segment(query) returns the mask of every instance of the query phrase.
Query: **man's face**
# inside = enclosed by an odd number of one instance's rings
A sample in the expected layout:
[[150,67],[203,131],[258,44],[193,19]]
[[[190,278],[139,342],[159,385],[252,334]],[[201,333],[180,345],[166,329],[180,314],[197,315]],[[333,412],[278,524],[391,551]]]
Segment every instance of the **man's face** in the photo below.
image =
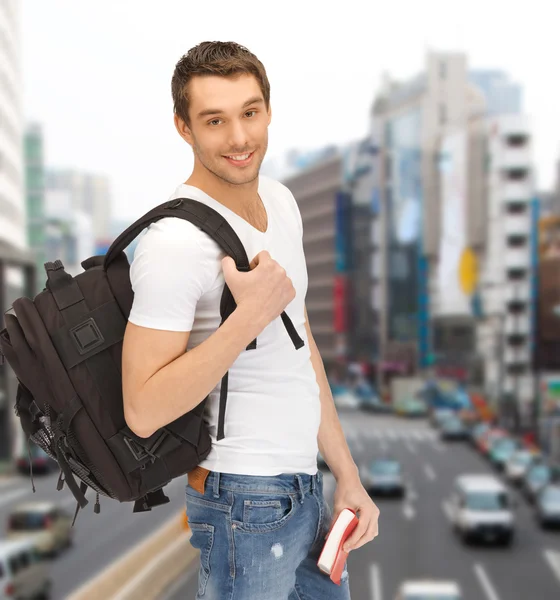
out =
[[262,93],[255,77],[247,74],[241,74],[232,78],[216,76],[196,76],[189,84],[190,105],[189,112],[191,123],[190,129],[181,122],[178,126],[183,128],[180,133],[192,147],[196,159],[208,173],[230,184],[239,185],[249,183],[258,177],[259,170],[268,146],[268,127],[271,118],[270,109],[267,111]]

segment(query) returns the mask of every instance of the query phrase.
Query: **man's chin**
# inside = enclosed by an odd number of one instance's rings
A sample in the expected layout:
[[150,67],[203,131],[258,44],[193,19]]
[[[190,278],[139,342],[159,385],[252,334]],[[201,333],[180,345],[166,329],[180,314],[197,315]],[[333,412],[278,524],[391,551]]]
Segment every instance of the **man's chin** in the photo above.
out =
[[252,182],[257,178],[259,174],[258,170],[248,173],[241,173],[233,174],[229,172],[225,173],[220,173],[219,175],[223,180],[232,185],[244,185],[248,184]]

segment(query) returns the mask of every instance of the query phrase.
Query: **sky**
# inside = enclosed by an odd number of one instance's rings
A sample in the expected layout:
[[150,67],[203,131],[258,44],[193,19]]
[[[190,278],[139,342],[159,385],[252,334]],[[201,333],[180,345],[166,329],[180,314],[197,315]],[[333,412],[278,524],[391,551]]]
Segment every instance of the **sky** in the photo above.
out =
[[534,0],[522,8],[504,0],[457,2],[429,0],[412,0],[375,3],[370,0],[321,1],[311,0],[270,0],[263,2],[168,0],[22,0],[21,39],[25,121],[41,123],[45,137],[45,159],[48,167],[78,169],[110,177],[114,218],[132,221],[154,206],[166,201],[177,185],[189,177],[193,165],[191,148],[180,138],[174,126],[170,83],[175,64],[191,47],[205,40],[235,41],[249,48],[264,63],[271,85],[272,122],[269,129],[268,157],[278,157],[291,148],[311,149],[330,144],[342,144],[363,136],[369,128],[369,111],[384,72],[402,80],[421,72],[428,49],[466,52],[470,68],[502,69],[524,87],[523,108],[531,120],[534,137],[533,151],[538,189],[550,189],[555,183],[555,162],[560,156],[559,81],[547,64],[554,64],[560,50],[557,20],[553,16],[553,2]]

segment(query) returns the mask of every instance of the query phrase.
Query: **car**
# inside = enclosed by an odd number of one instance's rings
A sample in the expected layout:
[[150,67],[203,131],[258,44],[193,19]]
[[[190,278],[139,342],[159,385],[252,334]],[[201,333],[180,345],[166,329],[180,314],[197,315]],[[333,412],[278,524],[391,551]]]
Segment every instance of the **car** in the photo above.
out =
[[337,385],[332,385],[331,388],[334,402],[337,409],[350,409],[354,410],[359,408],[360,402],[357,396],[348,386],[339,384]]
[[403,481],[401,464],[395,459],[390,457],[376,458],[368,464],[364,465],[360,468],[360,476],[362,484],[369,494],[374,495],[391,495],[403,497],[405,492],[405,486]]
[[449,415],[442,423],[440,429],[440,436],[442,440],[465,440],[468,436],[468,429],[461,419],[456,415]]
[[397,401],[394,408],[396,414],[402,416],[411,418],[418,417],[424,417],[428,415],[428,407],[426,402],[420,398],[416,397],[410,397]]
[[521,480],[521,487],[525,496],[529,502],[533,502],[542,488],[548,484],[553,480],[555,471],[553,467],[544,460],[535,460],[528,468]]
[[354,392],[357,397],[360,404],[360,408],[365,411],[369,411],[379,413],[387,413],[393,411],[390,405],[382,401],[378,394],[368,382],[362,382],[354,387]]
[[487,455],[489,452],[494,442],[498,439],[504,437],[508,437],[508,432],[502,428],[491,427],[483,433],[477,440],[476,446],[482,455]]
[[410,580],[402,583],[399,587],[395,600],[463,600],[463,597],[460,586],[454,581],[431,580]]
[[499,470],[503,470],[505,464],[516,451],[520,449],[520,442],[517,440],[508,436],[503,436],[493,441],[489,451],[488,456],[493,466]]
[[0,540],[0,599],[26,600],[39,599],[48,600],[51,596],[51,591],[53,584],[47,563],[42,559],[33,545],[29,540]]
[[480,438],[488,431],[490,430],[490,425],[486,422],[480,422],[472,426],[470,433],[470,440],[472,445],[476,447]]
[[537,460],[539,455],[533,451],[526,449],[521,449],[514,452],[506,462],[504,470],[506,478],[513,483],[519,485],[527,470],[533,461]]
[[[52,458],[39,446],[29,441],[29,453],[27,450],[15,458],[15,465],[18,472],[24,475],[30,475],[32,467],[33,474],[48,474],[59,470],[59,466],[56,460]],[[30,461],[29,455],[31,455],[31,464]]]
[[73,518],[67,511],[53,502],[42,501],[21,503],[11,511],[7,518],[6,537],[13,540],[24,539],[31,539],[39,553],[44,556],[55,556],[65,549],[70,547],[73,542],[73,530],[71,526]]
[[551,526],[560,526],[560,484],[547,484],[537,494],[535,505],[535,517],[543,529]]
[[451,495],[447,502],[448,514],[454,529],[462,539],[466,543],[476,540],[488,542],[501,542],[507,546],[513,541],[515,531],[513,509],[514,503],[506,487],[498,478],[487,474],[464,474],[456,478]]
[[435,428],[440,428],[443,423],[448,417],[456,414],[454,410],[450,408],[434,408],[431,412],[429,421],[431,425]]

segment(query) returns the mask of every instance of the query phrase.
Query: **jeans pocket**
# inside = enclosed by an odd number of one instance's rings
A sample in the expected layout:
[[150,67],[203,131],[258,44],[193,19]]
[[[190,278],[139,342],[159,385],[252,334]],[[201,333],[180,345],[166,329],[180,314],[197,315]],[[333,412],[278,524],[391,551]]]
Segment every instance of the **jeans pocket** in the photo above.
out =
[[243,504],[242,511],[242,521],[235,523],[237,529],[249,532],[268,532],[282,527],[293,515],[297,506],[295,498],[293,494],[284,494],[280,496],[255,496],[250,498],[242,497]]
[[200,551],[200,564],[198,586],[198,595],[202,597],[205,593],[206,587],[210,573],[210,555],[212,550],[214,539],[214,526],[203,523],[195,523],[189,522],[189,526],[192,534],[190,540],[191,545]]

